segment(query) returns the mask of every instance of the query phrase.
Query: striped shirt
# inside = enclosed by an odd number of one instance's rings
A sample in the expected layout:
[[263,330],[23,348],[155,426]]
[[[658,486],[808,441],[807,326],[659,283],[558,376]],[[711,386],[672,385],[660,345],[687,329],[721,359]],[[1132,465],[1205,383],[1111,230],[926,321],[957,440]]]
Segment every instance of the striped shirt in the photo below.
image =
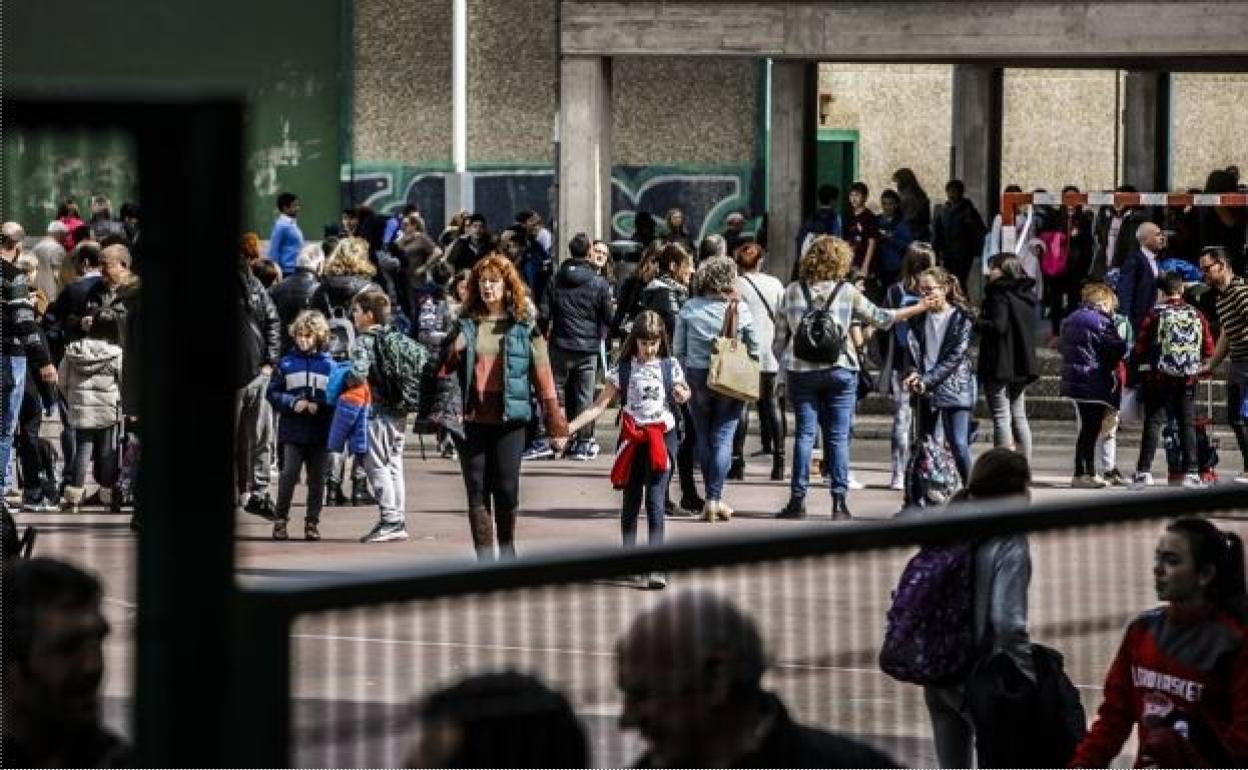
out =
[[[793,352],[792,338],[808,308],[800,282],[793,282],[787,287],[777,320],[774,345],[777,356],[785,370],[802,372],[828,369],[834,366],[854,370],[861,368],[848,340],[848,330],[852,321],[880,328],[887,329],[895,323],[896,311],[881,308],[874,304],[853,285],[845,283],[830,307],[837,326],[846,333],[846,343],[836,364],[809,362],[796,357]],[[813,303],[820,308],[837,286],[837,281],[825,281],[810,285]]]
[[1235,277],[1226,289],[1219,292],[1216,301],[1216,307],[1223,334],[1227,335],[1230,360],[1237,363],[1248,363],[1248,285],[1243,278]]

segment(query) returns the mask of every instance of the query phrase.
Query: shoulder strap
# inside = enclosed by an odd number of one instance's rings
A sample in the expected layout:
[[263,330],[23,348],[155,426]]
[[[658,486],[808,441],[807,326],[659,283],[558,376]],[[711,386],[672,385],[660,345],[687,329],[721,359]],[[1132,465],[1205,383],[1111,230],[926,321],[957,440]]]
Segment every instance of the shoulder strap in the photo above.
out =
[[618,389],[626,402],[632,367],[631,360],[631,356],[622,356],[617,364],[617,369],[619,385]]
[[844,286],[846,282],[844,281],[839,281],[829,296],[825,303],[824,308],[825,311],[829,310],[836,297]]
[[764,305],[769,317],[774,325],[776,318],[775,314],[769,303],[753,281],[746,275],[742,274],[741,276],[750,286],[756,295]]
[[804,281],[800,281],[799,284],[805,301],[808,308],[808,310],[813,303],[813,297],[808,284]]
[[661,359],[661,369],[663,382],[667,404],[673,415],[679,414],[674,394],[673,358],[668,357]]
[[724,319],[721,328],[721,336],[730,339],[735,339],[736,335],[737,307],[738,300],[732,299],[727,302],[724,314]]

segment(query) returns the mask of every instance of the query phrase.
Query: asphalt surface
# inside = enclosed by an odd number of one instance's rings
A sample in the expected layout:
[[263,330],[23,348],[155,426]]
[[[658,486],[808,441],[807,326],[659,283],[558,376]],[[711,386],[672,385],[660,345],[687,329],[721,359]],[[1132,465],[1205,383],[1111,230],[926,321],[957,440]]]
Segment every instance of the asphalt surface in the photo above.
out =
[[[615,726],[621,704],[614,682],[613,644],[634,613],[665,594],[606,582],[320,615],[301,619],[294,632],[295,766],[379,766],[400,764],[413,737],[407,706],[424,692],[470,673],[509,667],[536,672],[568,694],[591,735],[597,765],[628,764],[642,748],[638,739]],[[921,691],[883,676],[875,664],[891,589],[909,552],[891,551],[672,575],[671,590],[701,586],[729,594],[760,621],[774,664],[766,683],[782,695],[800,719],[870,741],[911,765],[932,765],[934,757]],[[1034,565],[1029,610],[1033,638],[1062,650],[1090,715],[1100,701],[1099,686],[1129,617],[1152,604],[1151,558],[1159,526],[1151,523],[1044,535],[1031,538]],[[376,508],[329,508],[323,513],[321,543],[302,541],[302,488],[296,495],[289,542],[273,542],[268,522],[237,511],[237,569],[242,580],[364,572],[384,566],[472,561],[459,466],[432,453],[424,461],[410,435],[407,463],[409,541],[364,545],[357,541],[376,521]],[[18,513],[19,526],[34,522],[41,530],[36,553],[66,557],[96,570],[107,584],[106,611],[114,630],[107,644],[106,712],[109,722],[126,734],[129,705],[134,603],[134,540],[124,515],[88,509],[81,513]],[[619,544],[618,496],[607,480],[610,456],[587,462],[560,460],[526,463],[521,488],[522,512],[517,538],[521,555]],[[806,522],[777,521],[771,516],[787,499],[787,482],[768,481],[769,457],[751,457],[745,482],[730,482],[727,499],[738,511],[732,522],[710,525],[688,517],[668,519],[668,541],[788,528],[831,526],[827,492],[812,490]],[[890,490],[887,441],[856,440],[853,472],[867,487],[849,496],[855,516],[889,518],[900,508],[901,494]],[[1035,451],[1033,499],[1078,501],[1102,495],[1129,495],[1125,489],[1069,490],[1070,445],[1044,445]],[[1224,452],[1224,476],[1239,472],[1237,452]],[[1128,451],[1118,465],[1129,468],[1135,451]],[[1248,535],[1240,521],[1226,521]]]

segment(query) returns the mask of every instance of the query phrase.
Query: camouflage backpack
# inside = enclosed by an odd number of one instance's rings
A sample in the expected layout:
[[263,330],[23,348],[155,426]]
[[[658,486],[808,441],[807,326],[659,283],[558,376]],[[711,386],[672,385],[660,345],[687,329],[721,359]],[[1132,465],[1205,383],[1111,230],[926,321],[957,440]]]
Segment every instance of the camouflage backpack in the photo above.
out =
[[422,378],[426,374],[427,349],[404,334],[390,327],[383,327],[376,335],[374,351],[379,400],[389,410],[405,414],[417,411],[420,404]]

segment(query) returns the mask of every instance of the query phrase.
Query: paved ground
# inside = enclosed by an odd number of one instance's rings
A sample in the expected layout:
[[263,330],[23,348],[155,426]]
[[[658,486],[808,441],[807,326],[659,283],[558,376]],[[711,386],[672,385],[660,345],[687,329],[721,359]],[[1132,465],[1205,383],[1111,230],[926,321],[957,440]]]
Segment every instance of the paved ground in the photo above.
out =
[[[607,583],[310,617],[300,622],[295,632],[296,766],[330,765],[373,766],[398,764],[411,736],[403,705],[429,688],[471,672],[510,666],[539,672],[570,695],[593,735],[596,763],[619,765],[634,757],[640,746],[614,727],[620,704],[613,682],[612,643],[636,610],[655,600],[658,594]],[[729,593],[759,618],[777,665],[768,679],[803,719],[870,739],[910,764],[931,764],[930,733],[918,688],[898,684],[879,673],[874,663],[889,593],[908,553],[888,552],[676,575],[675,586],[705,585]],[[1099,685],[1127,618],[1153,601],[1148,574],[1157,527],[1151,524],[1033,538],[1032,630],[1035,638],[1061,649],[1090,710],[1099,702]],[[238,514],[238,570],[244,579],[362,571],[380,566],[471,559],[458,465],[434,457],[422,462],[414,445],[408,455],[409,542],[367,546],[355,542],[374,522],[375,509],[336,508],[325,511],[320,544],[302,542],[297,507],[289,543],[270,541],[268,523]],[[110,721],[126,731],[133,612],[133,541],[123,516],[89,511],[79,514],[20,514],[19,522],[40,525],[39,553],[63,555],[94,567],[108,583],[107,611],[113,624],[106,688]],[[523,513],[517,534],[521,554],[618,543],[618,497],[606,480],[609,458],[592,462],[554,461],[527,464],[522,485]],[[787,484],[766,481],[767,458],[754,458],[744,482],[730,484],[729,500],[739,511],[732,523],[711,525],[685,518],[668,521],[669,541],[734,532],[829,526],[827,494],[811,495],[812,522],[778,522],[770,517],[786,500]],[[863,439],[854,445],[855,473],[869,488],[851,495],[852,509],[862,517],[884,518],[898,510],[901,494],[888,490],[887,443]],[[1070,446],[1052,446],[1037,451],[1035,500],[1075,500],[1127,491],[1078,492],[1068,489]],[[1234,452],[1224,452],[1224,472],[1239,471]]]

